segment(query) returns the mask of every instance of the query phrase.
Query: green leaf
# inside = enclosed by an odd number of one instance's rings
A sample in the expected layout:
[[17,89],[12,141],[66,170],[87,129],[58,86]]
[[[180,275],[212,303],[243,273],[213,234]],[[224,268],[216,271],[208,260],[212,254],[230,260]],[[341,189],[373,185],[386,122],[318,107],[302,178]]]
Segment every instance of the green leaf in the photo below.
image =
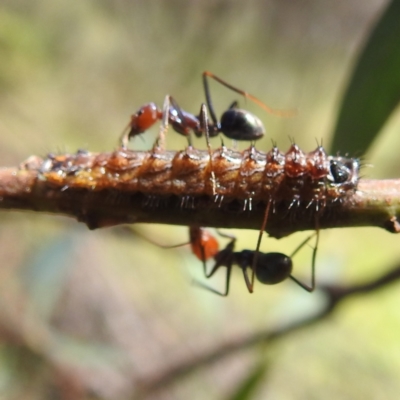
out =
[[358,60],[343,100],[339,114],[331,148],[333,152],[344,152],[354,155],[361,155],[365,153],[400,100],[400,0],[393,0],[388,7],[370,35]]
[[254,395],[257,389],[265,380],[265,375],[268,369],[269,364],[269,360],[266,360],[259,363],[245,378],[238,386],[235,391],[233,395],[228,398],[231,400],[246,400],[254,398]]

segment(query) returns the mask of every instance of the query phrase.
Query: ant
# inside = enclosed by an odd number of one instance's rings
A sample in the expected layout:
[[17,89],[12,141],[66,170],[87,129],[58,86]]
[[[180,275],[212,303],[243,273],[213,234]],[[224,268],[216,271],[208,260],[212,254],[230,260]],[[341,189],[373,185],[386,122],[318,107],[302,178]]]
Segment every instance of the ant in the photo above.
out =
[[229,84],[209,71],[205,71],[202,75],[206,101],[207,106],[212,122],[208,122],[205,104],[202,104],[199,115],[197,116],[183,110],[172,96],[168,95],[165,98],[164,105],[162,110],[153,102],[147,104],[141,107],[136,113],[131,116],[131,120],[124,130],[120,140],[121,147],[126,148],[130,138],[145,132],[159,120],[163,121],[161,132],[165,131],[169,123],[176,132],[188,138],[189,144],[191,146],[191,132],[197,137],[205,135],[207,139],[207,144],[209,148],[208,138],[217,136],[221,132],[227,137],[234,140],[253,141],[257,140],[264,136],[265,132],[264,126],[259,118],[247,111],[238,108],[238,102],[234,101],[226,111],[222,115],[219,122],[212,103],[208,81],[208,78],[212,78],[224,86],[252,101],[271,114],[279,116],[291,116],[296,112],[292,111],[276,110],[271,108],[254,96]]
[[[242,270],[244,278],[248,291],[252,294],[254,285],[253,278],[249,278],[248,271],[249,267],[252,272],[252,276],[256,276],[257,280],[263,284],[272,285],[282,282],[288,277],[305,290],[309,292],[313,292],[315,288],[315,264],[319,238],[319,232],[317,229],[315,246],[313,249],[311,271],[311,285],[309,286],[300,281],[292,275],[293,264],[292,259],[300,250],[303,246],[307,244],[314,234],[310,236],[305,240],[288,256],[282,253],[275,252],[263,253],[258,250],[244,250],[237,252],[234,251],[236,240],[235,236],[219,233],[221,236],[231,239],[225,248],[219,251],[215,246],[216,240],[209,232],[202,228],[194,227],[190,227],[190,242],[193,253],[202,261],[204,273],[206,278],[212,277],[220,267],[227,267],[226,277],[225,292],[221,292],[199,282],[195,284],[225,298],[229,292],[232,266],[236,265]],[[207,272],[206,261],[214,256],[215,263],[210,272]]]
[[[189,242],[172,245],[162,245],[137,232],[134,233],[145,240],[159,247],[166,249],[176,248],[189,244],[192,252],[203,264],[203,268],[204,274],[207,279],[212,277],[220,267],[227,267],[225,286],[225,291],[221,292],[195,280],[196,285],[223,297],[228,296],[229,292],[232,267],[236,265],[242,270],[244,278],[248,291],[252,294],[254,285],[248,273],[248,268],[254,274],[259,282],[268,285],[273,285],[284,281],[289,278],[302,288],[310,293],[314,291],[315,287],[315,264],[319,238],[319,231],[305,239],[289,256],[278,252],[272,252],[264,253],[253,250],[243,250],[235,253],[236,237],[224,233],[218,232],[220,236],[231,239],[223,250],[219,250],[219,244],[216,238],[207,230],[201,227],[189,226]],[[314,236],[316,236],[316,241],[312,254],[311,277],[311,284],[310,286],[300,281],[292,275],[293,263],[292,259],[310,240]],[[210,272],[207,272],[206,262],[214,257],[215,263]],[[253,264],[257,254],[257,259],[255,268]]]

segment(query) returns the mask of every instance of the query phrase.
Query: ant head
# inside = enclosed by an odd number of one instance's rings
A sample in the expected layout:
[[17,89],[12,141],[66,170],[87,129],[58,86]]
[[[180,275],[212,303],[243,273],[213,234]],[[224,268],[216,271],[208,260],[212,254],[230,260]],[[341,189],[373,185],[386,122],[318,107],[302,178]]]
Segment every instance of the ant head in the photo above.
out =
[[139,134],[144,132],[148,129],[158,120],[162,118],[162,112],[158,108],[155,103],[148,103],[140,108],[136,113],[131,116],[131,121],[129,125],[130,130],[129,133],[129,138]]
[[283,281],[288,278],[291,274],[293,266],[292,259],[284,254],[280,253],[272,252],[270,253],[259,253],[258,256],[256,268],[256,277],[261,283],[271,285],[279,283]]

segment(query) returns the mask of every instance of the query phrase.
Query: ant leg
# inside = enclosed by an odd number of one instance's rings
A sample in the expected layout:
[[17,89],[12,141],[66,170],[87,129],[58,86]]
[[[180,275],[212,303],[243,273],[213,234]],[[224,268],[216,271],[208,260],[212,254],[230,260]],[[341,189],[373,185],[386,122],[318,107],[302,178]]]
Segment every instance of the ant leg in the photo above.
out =
[[184,113],[184,112],[175,99],[171,96],[169,96],[170,105],[170,109],[174,110],[176,113],[178,118],[175,118],[175,114],[170,111],[169,118],[170,118],[170,122],[176,131],[181,134],[187,137],[189,147],[192,147],[192,136],[189,131],[185,123],[188,117]]
[[222,230],[216,229],[217,232],[219,236],[224,237],[222,238],[230,239],[231,242],[235,242],[237,238],[236,237],[235,235],[226,233],[221,231]]
[[316,236],[316,240],[315,245],[313,248],[312,258],[311,273],[311,285],[309,286],[295,278],[294,276],[290,275],[290,278],[301,287],[305,290],[309,292],[313,292],[315,288],[315,272],[316,256],[318,248],[319,240],[319,228],[317,228],[316,233],[311,235],[298,246],[295,250],[290,257],[291,259],[315,234]]
[[201,105],[200,114],[200,123],[202,131],[206,138],[206,142],[208,151],[209,153],[210,159],[211,161],[212,153],[210,141],[209,128],[207,109],[205,104],[204,103]]
[[204,103],[201,105],[200,114],[200,119],[201,127],[206,138],[206,142],[210,160],[210,178],[212,185],[212,191],[214,197],[216,194],[216,180],[213,165],[212,153],[210,141],[209,130],[207,111],[206,105]]
[[[233,101],[231,105],[230,105],[228,109],[231,110],[233,110],[238,109],[239,105],[237,100]],[[238,141],[234,139],[232,141],[232,148],[235,150],[239,149],[238,148]]]
[[226,273],[226,277],[225,292],[224,293],[210,287],[209,286],[197,281],[193,281],[196,285],[212,292],[218,295],[225,297],[229,294],[231,272],[234,259],[233,254],[234,247],[235,243],[235,238],[228,243],[224,250],[219,251],[215,257],[215,264],[209,273],[207,273],[205,263],[203,263],[204,273],[207,279],[212,277],[219,268],[225,266],[227,269]]
[[[255,272],[256,268],[254,262],[257,262],[257,259],[256,254],[258,253],[258,249],[254,254],[252,268],[252,277],[250,280],[249,278],[246,265],[241,266],[241,267],[246,285],[249,292],[251,293],[253,292],[254,280]],[[231,239],[231,241],[228,245],[232,243],[232,248],[231,252],[233,253],[233,251],[234,245],[236,241],[236,237],[235,236],[221,231],[217,229],[217,233],[222,237],[226,238]]]
[[246,285],[249,292],[249,293],[253,293],[254,282],[251,281],[252,278],[253,280],[254,268],[252,270],[252,277],[250,280],[248,275],[246,266],[245,265],[242,269],[243,274]]
[[209,291],[213,293],[222,297],[227,297],[229,293],[231,272],[232,266],[233,265],[231,265],[227,267],[226,280],[225,292],[221,292],[203,283],[196,280],[193,281],[193,284],[199,287]]
[[[255,265],[252,264],[252,274],[253,284],[252,282],[248,275],[246,266],[241,266],[241,268],[243,272],[245,282],[248,289],[251,294],[253,289],[254,283],[254,281],[253,272],[255,276]],[[217,229],[217,233],[222,237],[226,238],[231,239],[231,240],[227,247],[230,246],[230,252],[233,253],[234,246],[236,241],[236,237],[233,235],[226,233],[223,232]],[[258,254],[258,248],[254,253],[253,261],[257,261],[256,256],[257,252]]]
[[232,264],[231,263],[228,267],[227,265],[226,282],[226,287],[224,297],[228,296],[229,292],[230,284],[231,272],[232,268]]
[[234,258],[234,249],[236,241],[236,237],[228,243],[224,249],[219,251],[214,257],[215,261],[216,261],[214,265],[209,273],[206,273],[206,278],[208,278],[212,277],[217,270],[222,266],[228,266],[226,267],[232,266]]
[[166,135],[168,130],[169,116],[170,102],[171,96],[167,95],[164,100],[162,115],[162,122],[160,126],[158,137],[153,147],[153,150],[157,148],[163,151],[165,151],[166,147]]
[[[266,227],[269,213],[272,201],[271,197],[270,199],[269,197],[268,202],[265,211],[261,227],[259,233],[256,248],[254,254],[252,265],[252,269],[251,280],[248,286],[249,292],[253,293],[254,286],[256,273],[257,264],[259,251],[262,239],[263,234]],[[246,285],[247,283],[246,277],[245,275]]]
[[207,78],[205,73],[203,73],[203,85],[205,93],[206,101],[208,109],[209,109],[210,115],[214,125],[217,126],[218,124],[218,120],[213,107],[211,98],[210,91]]
[[129,138],[129,129],[131,126],[131,122],[129,122],[122,132],[122,133],[119,140],[120,147],[125,150],[128,148]]
[[180,120],[180,121],[184,121],[184,115],[183,115],[181,107],[179,106],[177,102],[172,96],[167,96],[169,97],[169,101],[171,106],[177,113]]
[[211,99],[209,93],[209,89],[207,81],[207,76],[215,80],[224,86],[237,93],[242,95],[255,103],[269,113],[276,116],[285,117],[292,117],[297,114],[297,110],[287,110],[273,109],[265,104],[260,100],[254,96],[246,92],[231,85],[225,81],[208,71],[203,71],[203,82],[206,94],[207,105],[208,105],[213,122],[216,123],[216,119],[214,111],[212,110]]

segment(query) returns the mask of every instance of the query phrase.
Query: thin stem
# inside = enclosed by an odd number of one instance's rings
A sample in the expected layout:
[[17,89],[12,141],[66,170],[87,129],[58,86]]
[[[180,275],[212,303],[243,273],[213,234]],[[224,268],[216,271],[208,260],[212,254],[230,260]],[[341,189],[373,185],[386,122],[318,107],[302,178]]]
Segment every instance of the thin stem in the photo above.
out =
[[[39,171],[14,168],[0,169],[0,209],[26,210],[60,214],[75,218],[79,221],[87,224],[90,229],[129,223],[156,223],[191,226],[195,220],[198,226],[222,228],[259,229],[265,210],[265,205],[255,206],[251,212],[233,212],[230,208],[215,202],[212,198],[194,198],[193,203],[197,206],[188,208],[182,207],[180,199],[174,197],[159,199],[149,206],[149,198],[140,193],[131,193],[108,188],[99,191],[68,188],[53,187],[45,181],[39,179]],[[319,219],[319,229],[346,227],[362,227],[369,226],[380,227],[396,234],[400,231],[398,219],[400,215],[400,180],[360,180],[357,191],[335,206],[320,212]],[[283,237],[295,232],[315,229],[315,222],[312,216],[312,210],[300,205],[294,219],[292,214],[288,214],[287,205],[275,204],[273,211],[269,213],[266,232],[277,238]],[[168,212],[165,212],[165,207],[157,206],[160,201],[168,202]],[[34,164],[37,160],[32,156],[27,162]],[[112,199],[117,199],[119,207],[116,207]]]

